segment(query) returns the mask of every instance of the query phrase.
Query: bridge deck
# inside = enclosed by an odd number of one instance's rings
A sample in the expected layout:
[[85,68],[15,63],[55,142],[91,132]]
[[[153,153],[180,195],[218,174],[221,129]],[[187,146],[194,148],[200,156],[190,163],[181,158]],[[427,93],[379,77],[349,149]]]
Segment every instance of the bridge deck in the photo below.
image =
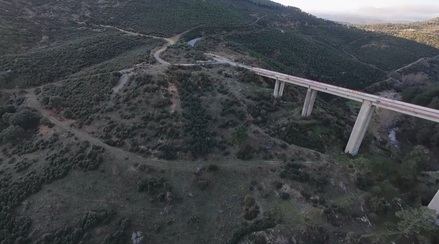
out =
[[252,71],[261,76],[286,82],[292,84],[316,90],[322,92],[357,101],[361,102],[366,101],[370,101],[374,106],[385,109],[421,118],[439,123],[439,110],[429,108],[412,104],[399,101],[378,96],[332,85],[302,78],[284,74],[264,69],[251,67],[242,65],[241,67]]

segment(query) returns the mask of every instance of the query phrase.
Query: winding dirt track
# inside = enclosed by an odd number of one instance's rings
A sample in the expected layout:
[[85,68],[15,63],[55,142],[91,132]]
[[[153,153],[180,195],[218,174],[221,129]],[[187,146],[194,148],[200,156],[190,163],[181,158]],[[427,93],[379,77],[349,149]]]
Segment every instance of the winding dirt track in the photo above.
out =
[[[191,161],[186,162],[183,164],[180,162],[166,161],[144,158],[137,154],[126,151],[120,148],[114,147],[107,144],[100,139],[93,136],[82,130],[72,127],[72,122],[58,119],[57,117],[43,108],[37,98],[34,92],[34,89],[43,87],[41,86],[27,89],[4,89],[3,92],[10,93],[14,93],[24,92],[26,100],[25,102],[25,106],[32,108],[38,111],[43,117],[47,119],[57,127],[63,131],[72,133],[74,136],[83,141],[89,141],[91,144],[103,147],[109,152],[114,159],[120,162],[125,162],[127,159],[146,163],[152,166],[180,168],[191,168],[187,166],[192,166],[196,167],[199,163]],[[177,43],[183,35],[197,27],[191,29],[171,37],[167,38],[139,33],[125,30],[112,26],[101,25],[101,27],[114,29],[126,34],[156,39],[164,40],[165,44],[154,51],[154,57],[157,61],[159,65],[168,66],[172,65],[191,66],[200,64],[172,64],[162,59],[160,55],[167,50],[168,47]],[[123,87],[126,82],[123,82],[114,88],[113,92],[118,92]],[[242,162],[241,165],[247,167],[252,167],[257,166],[253,163],[249,164]],[[128,75],[133,68],[125,70]],[[274,164],[278,164],[274,162],[265,162],[264,165],[273,163]],[[232,164],[236,167],[236,162]]]
[[[107,144],[100,139],[93,136],[82,130],[72,127],[72,122],[58,119],[57,117],[42,107],[35,94],[34,89],[43,87],[44,85],[27,89],[4,89],[1,91],[8,93],[19,93],[24,92],[26,100],[24,105],[38,111],[43,117],[47,119],[57,127],[63,131],[71,133],[80,140],[85,141],[89,141],[91,144],[103,147],[109,152],[114,159],[120,162],[124,162],[128,159],[146,163],[151,166],[179,168],[191,168],[190,166],[196,167],[199,163],[192,161],[188,161],[182,164],[181,161],[167,161],[157,160],[149,158],[145,158],[139,155]],[[216,55],[213,61],[203,62],[192,64],[188,63],[172,64],[161,58],[161,54],[165,52],[169,47],[177,43],[183,35],[198,27],[192,28],[174,36],[167,38],[139,33],[126,30],[111,26],[101,25],[101,27],[114,29],[129,35],[141,36],[143,37],[164,40],[165,44],[155,50],[153,55],[159,65],[168,66],[172,65],[177,66],[195,66],[209,64],[232,64],[233,62],[229,61],[225,58],[219,58]],[[238,166],[247,167],[254,167],[264,165],[277,165],[279,162],[270,161],[264,162],[260,160],[258,164],[254,162],[250,163],[245,162],[221,163],[221,165],[228,165],[234,167]],[[112,91],[116,94],[127,82],[129,74],[135,68],[125,69],[124,72],[127,80],[119,83]],[[54,82],[59,84],[60,81]]]
[[[81,141],[88,141],[92,144],[105,148],[108,155],[115,161],[122,164],[126,164],[127,161],[136,162],[142,162],[148,165],[163,168],[170,168],[182,170],[192,170],[196,167],[200,166],[200,163],[195,161],[168,161],[149,158],[145,158],[139,155],[125,150],[121,148],[110,146],[100,139],[80,129],[72,127],[72,121],[68,121],[62,120],[42,107],[35,94],[34,89],[43,87],[45,85],[27,89],[6,89],[2,92],[13,93],[23,92],[26,99],[24,105],[37,111],[45,118],[55,125],[55,127],[62,131],[71,133]],[[155,49],[153,55],[160,66],[196,66],[210,64],[229,64],[237,67],[239,64],[217,55],[211,54],[207,54],[213,61],[198,62],[194,64],[188,63],[172,64],[161,58],[161,54],[165,52],[170,46],[176,44],[184,34],[198,27],[195,27],[174,36],[167,38],[139,33],[125,30],[112,26],[102,26],[100,27],[114,29],[129,35],[139,36],[163,40],[166,41],[164,45]],[[227,160],[219,163],[222,167],[229,167],[235,169],[247,169],[262,166],[269,167],[279,165],[279,161],[267,161],[259,160],[254,162],[240,161],[234,161]],[[123,88],[126,81],[116,87],[116,92]],[[125,70],[127,74],[134,68]],[[125,167],[126,165],[121,165]]]
[[[121,148],[111,146],[107,144],[100,139],[93,136],[82,130],[72,127],[71,121],[64,121],[57,118],[42,107],[35,94],[32,89],[27,90],[25,105],[38,111],[43,117],[47,119],[62,131],[71,133],[81,141],[87,141],[94,145],[103,147],[108,155],[116,162],[120,164],[124,167],[127,167],[126,162],[141,162],[147,165],[164,169],[169,168],[187,171],[193,171],[195,168],[200,166],[200,162],[196,161],[169,161],[150,158],[145,158],[137,154],[125,150]],[[276,161],[267,161],[259,160],[254,162],[246,161],[225,160],[218,163],[223,167],[237,169],[245,169],[258,167],[262,166],[269,167],[280,165],[280,162]]]
[[129,35],[138,36],[149,38],[157,39],[165,41],[164,45],[154,50],[154,54],[153,55],[157,62],[160,64],[169,66],[170,65],[185,66],[198,65],[196,64],[172,64],[161,58],[161,54],[165,52],[170,46],[174,45],[180,40],[183,35],[199,27],[200,26],[194,27],[176,35],[168,38],[157,36],[140,33],[122,29],[118,27],[107,25],[100,25],[100,27],[112,29],[116,30]]

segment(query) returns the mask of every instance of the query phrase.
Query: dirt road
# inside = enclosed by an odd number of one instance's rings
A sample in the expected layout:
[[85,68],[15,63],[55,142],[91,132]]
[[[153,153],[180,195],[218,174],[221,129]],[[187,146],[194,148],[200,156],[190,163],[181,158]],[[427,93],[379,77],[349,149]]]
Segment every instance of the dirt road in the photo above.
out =
[[[143,163],[146,165],[161,168],[169,168],[187,171],[191,171],[200,166],[200,162],[196,161],[169,161],[150,158],[145,158],[139,155],[120,148],[111,146],[107,144],[100,139],[95,137],[80,129],[72,127],[72,122],[67,120],[65,121],[57,118],[42,107],[32,89],[27,90],[25,105],[36,110],[45,118],[55,125],[55,127],[63,131],[72,133],[77,138],[82,141],[87,141],[94,145],[102,147],[106,150],[107,155],[111,157],[114,161],[119,163],[126,167],[128,162]],[[255,162],[245,161],[235,161],[225,160],[227,161],[217,163],[223,167],[229,167],[235,169],[245,169],[263,166],[269,167],[278,165],[281,163],[277,161],[259,161]]]
[[[154,50],[154,54],[153,55],[156,60],[159,64],[168,66],[174,64],[172,64],[161,58],[161,54],[165,52],[170,46],[174,45],[180,40],[183,35],[199,27],[200,26],[194,27],[176,35],[168,38],[157,36],[145,34],[137,32],[130,31],[113,26],[107,25],[100,25],[100,27],[113,29],[129,35],[145,37],[150,38],[157,39],[165,41],[164,45]],[[192,64],[177,64],[175,65],[187,66],[194,65]]]

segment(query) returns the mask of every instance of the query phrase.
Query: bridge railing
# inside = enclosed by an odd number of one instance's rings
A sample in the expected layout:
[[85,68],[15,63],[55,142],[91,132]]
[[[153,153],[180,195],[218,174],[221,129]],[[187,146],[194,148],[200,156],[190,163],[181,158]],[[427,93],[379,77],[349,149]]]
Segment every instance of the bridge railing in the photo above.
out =
[[439,122],[439,110],[437,110],[396,100],[386,98],[370,94],[336,86],[303,78],[293,76],[259,68],[248,68],[252,71],[261,76],[308,88],[341,97],[360,102],[369,101],[371,102],[373,106],[393,111],[404,114],[421,118],[435,122]]
[[[311,80],[284,74],[277,72],[237,63],[215,54],[209,54],[214,60],[220,63],[227,64],[249,70],[261,76],[276,80],[273,96],[278,97],[282,96],[285,83],[289,83],[308,88],[302,112],[302,116],[306,117],[311,114],[316,97],[317,91],[322,92],[357,101],[362,103],[362,104],[345,150],[345,152],[353,155],[357,154],[375,109],[377,107],[397,112],[404,114],[421,118],[435,122],[439,122],[439,110],[429,108],[399,101],[349,89]],[[439,214],[439,190],[427,207],[434,210]]]

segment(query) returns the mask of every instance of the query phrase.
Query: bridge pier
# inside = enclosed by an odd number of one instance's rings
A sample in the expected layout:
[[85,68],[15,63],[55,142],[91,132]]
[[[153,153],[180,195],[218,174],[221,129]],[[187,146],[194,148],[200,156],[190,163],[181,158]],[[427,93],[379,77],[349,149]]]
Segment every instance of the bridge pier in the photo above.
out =
[[317,91],[310,88],[308,88],[304,104],[302,111],[302,117],[308,117],[311,115],[316,98],[317,94]]
[[284,92],[285,86],[285,82],[283,81],[282,80],[279,88],[279,97],[282,97]]
[[275,86],[274,89],[273,95],[275,98],[282,97],[284,92],[285,84],[285,82],[283,81],[276,80]]
[[429,209],[435,210],[438,215],[439,213],[439,190],[435,195],[431,201],[428,206]]
[[366,132],[374,111],[374,107],[373,107],[371,102],[364,100],[354,126],[351,133],[350,137],[345,150],[345,153],[348,153],[354,156],[358,154],[359,149]]

